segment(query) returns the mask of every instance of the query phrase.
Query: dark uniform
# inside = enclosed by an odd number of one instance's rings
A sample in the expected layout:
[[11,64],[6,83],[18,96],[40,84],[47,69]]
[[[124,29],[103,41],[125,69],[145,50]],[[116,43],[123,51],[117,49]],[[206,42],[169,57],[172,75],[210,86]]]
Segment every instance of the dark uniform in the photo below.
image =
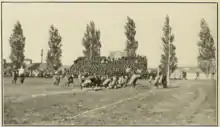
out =
[[68,86],[69,88],[70,84],[73,84],[74,83],[73,78],[73,76],[71,75],[67,75],[67,81],[65,85],[66,86]]
[[182,72],[183,79],[185,79],[186,81],[187,73],[185,72],[186,71]]
[[163,74],[165,75],[162,75],[162,81],[161,82],[163,86],[163,88],[167,88],[167,74]]
[[213,71],[212,76],[212,77],[210,78],[215,79],[215,73]]
[[23,68],[20,68],[20,72],[21,70],[20,75],[20,83],[23,84],[25,79],[24,70]]
[[199,77],[199,72],[196,72],[196,81]]
[[16,84],[17,79],[18,75],[17,70],[13,69],[15,70],[12,70],[12,84]]

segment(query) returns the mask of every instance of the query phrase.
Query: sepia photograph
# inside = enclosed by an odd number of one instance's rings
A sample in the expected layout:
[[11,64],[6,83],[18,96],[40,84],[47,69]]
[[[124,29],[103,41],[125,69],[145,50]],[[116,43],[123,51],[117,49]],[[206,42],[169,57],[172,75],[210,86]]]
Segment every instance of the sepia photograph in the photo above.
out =
[[99,125],[136,126],[140,125],[151,126],[163,125],[169,126],[190,125],[217,126],[218,122],[218,28],[218,2],[212,2],[119,2],[108,2],[101,1],[97,2],[51,1],[43,2],[19,1],[13,2],[1,1],[1,58],[2,64],[1,69],[2,93],[2,126],[12,125],[16,126],[33,125],[43,126],[48,125],[54,126],[63,125]]

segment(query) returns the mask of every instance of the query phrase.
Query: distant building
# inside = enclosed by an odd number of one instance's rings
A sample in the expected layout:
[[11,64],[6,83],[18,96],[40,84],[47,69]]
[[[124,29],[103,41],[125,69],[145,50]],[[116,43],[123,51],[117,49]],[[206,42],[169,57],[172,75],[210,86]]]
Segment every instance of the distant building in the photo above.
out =
[[40,71],[48,69],[47,68],[47,64],[45,63],[35,63],[31,64],[28,64],[26,69],[31,70],[40,70]]
[[36,76],[42,71],[47,69],[47,64],[45,63],[30,63],[32,64],[28,64],[26,68],[26,71],[27,69],[30,74],[31,75],[35,75]]
[[111,58],[118,59],[123,57],[127,57],[127,53],[124,51],[113,51],[115,52],[110,52],[109,57]]
[[32,60],[30,59],[25,59],[24,62],[26,65],[32,64]]

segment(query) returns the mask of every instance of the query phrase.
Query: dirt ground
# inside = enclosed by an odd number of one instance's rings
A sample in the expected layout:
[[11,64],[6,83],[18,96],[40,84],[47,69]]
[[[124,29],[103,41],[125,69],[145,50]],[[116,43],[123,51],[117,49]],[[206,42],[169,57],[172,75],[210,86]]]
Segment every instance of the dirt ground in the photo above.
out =
[[128,125],[173,124],[184,125],[182,124],[201,125],[216,125],[217,117],[216,118],[217,112],[216,107],[217,103],[216,98],[216,88],[215,81],[207,80],[179,80],[171,81],[171,85],[166,89],[161,88],[155,89],[151,86],[147,80],[142,80],[138,81],[138,85],[135,89],[130,87],[113,90],[104,89],[99,91],[95,91],[88,89],[84,90],[80,90],[77,81],[76,82],[73,88],[55,87],[51,87],[52,79],[27,78],[25,84],[21,85],[11,85],[10,78],[4,78],[4,124],[33,124],[37,125],[44,124],[63,124],[86,125],[102,125],[106,124],[111,125]]

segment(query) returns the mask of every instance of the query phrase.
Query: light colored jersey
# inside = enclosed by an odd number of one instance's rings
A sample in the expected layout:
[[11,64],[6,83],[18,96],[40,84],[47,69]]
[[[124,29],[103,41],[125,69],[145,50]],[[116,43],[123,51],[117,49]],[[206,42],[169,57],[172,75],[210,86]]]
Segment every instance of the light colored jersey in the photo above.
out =
[[126,73],[128,73],[132,70],[130,68],[126,68]]
[[91,82],[92,84],[92,81],[88,79],[86,79],[82,84],[83,87],[89,85]]
[[119,76],[118,83],[119,85],[123,84],[123,80],[124,80],[122,76],[120,78]]
[[130,79],[128,84],[130,85],[136,81],[137,81],[138,78],[140,78],[140,75],[135,74],[133,75],[132,75],[131,79]]
[[24,70],[25,69],[21,68],[19,70],[19,75],[24,74]]
[[113,77],[113,79],[109,84],[110,87],[112,87],[116,85],[117,79],[116,77]]
[[142,71],[143,70],[139,69],[138,68],[137,73],[142,73]]
[[107,78],[109,79],[107,79],[103,82],[103,86],[108,85],[111,81],[111,79]]

